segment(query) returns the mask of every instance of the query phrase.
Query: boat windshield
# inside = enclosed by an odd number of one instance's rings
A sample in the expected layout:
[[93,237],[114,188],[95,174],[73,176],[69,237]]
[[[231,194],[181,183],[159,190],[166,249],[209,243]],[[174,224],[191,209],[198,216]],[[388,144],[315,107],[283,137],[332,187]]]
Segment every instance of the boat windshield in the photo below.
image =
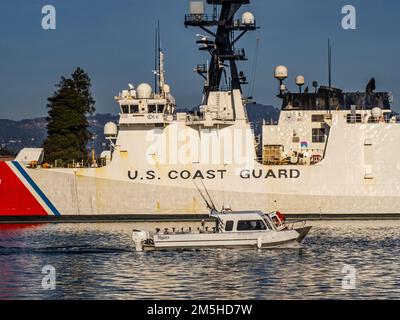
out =
[[268,229],[273,230],[272,226],[269,219],[266,215],[263,215],[263,219],[268,228]]

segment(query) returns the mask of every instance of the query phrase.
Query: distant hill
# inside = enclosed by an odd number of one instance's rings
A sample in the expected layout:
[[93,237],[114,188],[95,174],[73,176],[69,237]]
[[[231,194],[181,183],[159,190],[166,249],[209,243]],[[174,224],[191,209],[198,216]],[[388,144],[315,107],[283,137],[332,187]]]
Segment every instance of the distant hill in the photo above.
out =
[[[28,119],[19,121],[5,120],[0,119],[0,149],[6,149],[15,154],[24,147],[41,147],[47,135],[45,118],[36,118],[34,119]],[[246,107],[250,122],[252,122],[256,135],[261,134],[262,120],[271,121],[277,121],[279,116],[279,110],[271,106],[266,106],[258,104],[251,104]],[[95,149],[98,154],[105,148],[103,144],[105,141],[103,131],[104,125],[108,122],[112,121],[118,123],[118,115],[104,114],[98,114],[89,117],[90,129],[97,137],[95,140]],[[179,111],[183,111],[181,108]]]
[[273,122],[277,122],[279,118],[280,112],[281,111],[270,105],[252,104],[247,104],[246,108],[249,120],[253,125],[254,131],[256,136],[262,134],[262,126],[263,120],[270,123]]
[[9,150],[9,151],[14,154],[24,147],[36,147],[41,145],[46,137],[46,122],[45,118],[37,118],[35,119],[29,119],[20,121],[4,120],[0,120],[0,148]]
[[[41,147],[47,136],[47,131],[46,127],[47,123],[45,118],[36,118],[34,119],[29,119],[18,121],[6,120],[0,119],[0,149],[6,149],[15,154],[19,152],[22,148],[31,147]],[[90,131],[96,135],[95,146],[96,152],[100,152],[104,149],[102,143],[105,142],[104,138],[103,129],[105,124],[110,121],[118,122],[118,116],[109,114],[98,114],[89,117]]]

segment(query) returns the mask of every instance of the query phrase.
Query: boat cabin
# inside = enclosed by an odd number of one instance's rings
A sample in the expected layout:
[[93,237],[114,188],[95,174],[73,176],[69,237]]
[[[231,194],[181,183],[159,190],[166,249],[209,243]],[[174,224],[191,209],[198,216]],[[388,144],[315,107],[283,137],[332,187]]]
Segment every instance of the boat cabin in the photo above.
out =
[[282,221],[277,218],[276,220],[268,215],[260,211],[256,211],[252,212],[231,212],[213,213],[210,215],[218,220],[218,228],[219,232],[247,232],[262,231],[275,230],[282,225]]

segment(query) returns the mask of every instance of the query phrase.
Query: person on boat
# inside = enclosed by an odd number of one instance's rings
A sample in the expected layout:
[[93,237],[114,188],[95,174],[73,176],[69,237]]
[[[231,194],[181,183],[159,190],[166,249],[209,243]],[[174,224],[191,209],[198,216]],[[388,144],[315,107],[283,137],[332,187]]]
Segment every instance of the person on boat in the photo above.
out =
[[284,223],[286,220],[286,219],[285,215],[278,211],[277,210],[276,215],[279,219],[281,221]]
[[278,216],[274,216],[273,215],[272,220],[277,228],[278,228],[282,225],[281,222],[277,217]]

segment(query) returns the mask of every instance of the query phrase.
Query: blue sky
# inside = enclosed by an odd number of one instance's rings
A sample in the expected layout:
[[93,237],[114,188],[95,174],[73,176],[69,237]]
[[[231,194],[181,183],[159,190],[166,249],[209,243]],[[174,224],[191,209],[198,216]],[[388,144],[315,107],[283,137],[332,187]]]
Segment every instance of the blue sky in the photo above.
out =
[[[187,29],[183,26],[184,14],[190,9],[188,0],[0,0],[0,118],[21,119],[46,115],[46,98],[53,93],[61,75],[68,75],[78,66],[84,68],[92,78],[94,95],[98,112],[118,113],[113,97],[129,83],[153,82],[152,70],[154,62],[154,28],[159,18],[162,28],[162,44],[165,51],[167,78],[180,107],[194,107],[200,102],[203,82],[192,70],[195,65],[206,61],[207,55],[198,51],[195,42],[196,29]],[[274,67],[279,64],[286,64],[289,69],[288,87],[295,91],[294,78],[297,74],[304,74],[309,85],[314,79],[321,83],[327,83],[326,51],[327,37],[331,38],[333,45],[333,84],[347,90],[363,90],[371,76],[376,77],[378,89],[392,91],[395,97],[394,105],[397,110],[400,94],[400,43],[398,35],[400,28],[400,2],[393,0],[374,1],[370,0],[253,0],[240,12],[251,11],[255,14],[260,30],[247,36],[238,46],[246,48],[250,61],[239,64],[239,69],[247,72],[249,79],[253,63],[257,37],[260,41],[254,97],[260,103],[280,106],[280,101],[276,98],[277,84],[272,76]],[[57,30],[47,32],[41,28],[41,8],[47,4],[55,5],[57,12]],[[341,28],[341,9],[347,3],[357,8],[357,30],[346,31]]]

